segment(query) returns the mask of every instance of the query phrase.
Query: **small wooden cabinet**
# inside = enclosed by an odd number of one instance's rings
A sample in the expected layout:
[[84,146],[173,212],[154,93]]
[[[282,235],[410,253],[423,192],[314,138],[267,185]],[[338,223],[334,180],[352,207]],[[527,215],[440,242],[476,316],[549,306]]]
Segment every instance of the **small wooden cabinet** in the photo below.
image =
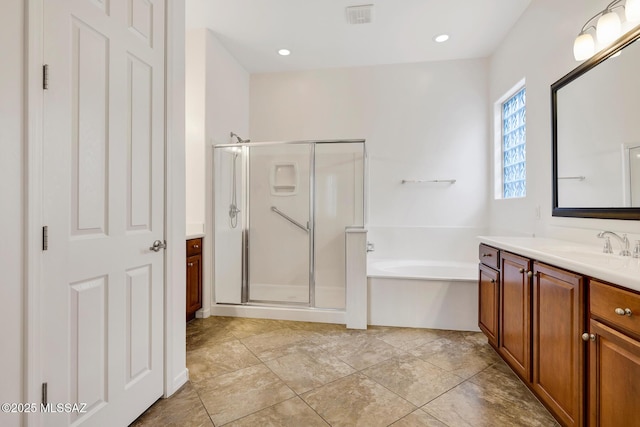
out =
[[585,314],[584,281],[583,276],[541,263],[534,261],[532,303],[532,378],[531,387],[540,399],[564,426],[582,426],[584,422],[584,388],[585,346],[581,335],[585,330]]
[[202,308],[202,238],[187,240],[186,245],[186,322],[192,320],[195,316],[196,311]]
[[488,338],[489,343],[496,349],[499,344],[498,336],[499,328],[499,315],[498,317],[499,297],[500,294],[499,289],[500,277],[499,272],[480,263],[479,270],[479,327],[485,334]]
[[498,270],[499,258],[499,250],[485,245],[480,245],[479,256],[480,261],[479,270],[479,307],[478,312],[479,316],[478,321],[479,328],[483,331],[488,338],[489,344],[496,348],[500,345],[498,340],[499,332],[500,274]]
[[640,295],[591,279],[590,284],[589,371],[588,383],[589,393],[589,411],[590,425],[602,427],[617,426],[640,426],[640,417],[638,410],[640,399]]
[[500,297],[499,341],[498,352],[517,374],[525,381],[530,381],[531,351],[531,279],[531,260],[508,252],[501,252],[500,257],[501,274]]

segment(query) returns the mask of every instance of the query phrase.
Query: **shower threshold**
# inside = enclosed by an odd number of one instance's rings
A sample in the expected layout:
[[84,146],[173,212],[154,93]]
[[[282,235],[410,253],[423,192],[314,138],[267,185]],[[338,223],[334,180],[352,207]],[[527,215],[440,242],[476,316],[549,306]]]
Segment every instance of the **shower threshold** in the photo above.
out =
[[292,305],[271,303],[251,302],[241,304],[214,304],[211,308],[211,315],[218,316],[256,318],[278,320],[284,320],[340,324],[346,324],[344,309],[339,309],[312,307],[304,305]]

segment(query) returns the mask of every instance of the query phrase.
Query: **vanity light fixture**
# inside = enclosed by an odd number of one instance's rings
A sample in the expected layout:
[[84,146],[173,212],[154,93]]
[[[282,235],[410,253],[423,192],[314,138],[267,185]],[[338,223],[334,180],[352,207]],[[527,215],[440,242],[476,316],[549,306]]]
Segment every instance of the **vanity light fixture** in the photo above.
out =
[[[606,6],[606,8],[599,12],[588,20],[583,26],[575,40],[573,49],[574,57],[578,62],[589,58],[596,52],[607,46],[612,42],[622,35],[623,24],[618,13],[617,9],[624,9],[626,22],[634,25],[640,22],[640,0],[614,0]],[[591,34],[595,31],[596,38]]]
[[279,55],[283,56],[287,56],[291,54],[291,51],[287,49],[279,49],[278,52]]

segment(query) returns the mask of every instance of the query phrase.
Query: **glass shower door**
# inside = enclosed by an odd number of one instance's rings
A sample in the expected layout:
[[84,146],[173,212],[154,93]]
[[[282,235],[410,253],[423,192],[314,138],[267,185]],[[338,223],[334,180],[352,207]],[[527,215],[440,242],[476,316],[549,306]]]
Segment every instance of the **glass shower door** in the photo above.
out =
[[247,241],[248,263],[247,273],[248,301],[253,302],[295,304],[308,305],[314,303],[310,299],[310,285],[312,266],[311,248],[313,239],[310,195],[312,170],[313,144],[281,144],[277,145],[251,146],[249,154],[248,183],[249,200]]

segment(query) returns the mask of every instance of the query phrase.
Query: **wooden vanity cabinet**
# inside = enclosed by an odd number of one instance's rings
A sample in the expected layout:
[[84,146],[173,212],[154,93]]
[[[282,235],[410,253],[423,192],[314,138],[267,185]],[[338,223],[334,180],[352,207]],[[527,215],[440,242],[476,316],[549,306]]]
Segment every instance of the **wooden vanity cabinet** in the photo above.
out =
[[186,241],[186,321],[192,320],[195,316],[196,311],[202,308],[202,238],[192,239]]
[[479,286],[478,295],[479,293],[478,325],[488,338],[489,344],[497,349],[499,342],[498,338],[499,330],[499,318],[500,274],[498,270],[499,266],[499,250],[486,245],[481,244],[479,248],[479,277],[478,282]]
[[588,383],[589,395],[589,411],[590,425],[602,427],[617,426],[640,426],[640,415],[638,411],[640,403],[640,295],[596,280],[590,280],[589,371]]
[[[479,326],[502,357],[563,426],[582,426],[605,427],[622,425],[640,427],[640,293],[626,289],[505,251],[480,244],[479,288]],[[492,262],[498,254],[499,264],[493,268]],[[497,337],[494,331],[497,324]]]
[[479,320],[478,324],[480,329],[484,332],[488,339],[489,344],[496,348],[499,344],[498,336],[499,322],[499,296],[500,272],[480,263],[479,268]]
[[584,404],[585,344],[581,336],[586,329],[585,320],[585,281],[583,276],[541,263],[534,261],[532,299],[532,371],[531,388],[538,397],[564,426],[584,426]]
[[531,276],[531,260],[514,254],[502,251],[500,255],[501,279],[500,288],[498,353],[525,382],[531,382]]

